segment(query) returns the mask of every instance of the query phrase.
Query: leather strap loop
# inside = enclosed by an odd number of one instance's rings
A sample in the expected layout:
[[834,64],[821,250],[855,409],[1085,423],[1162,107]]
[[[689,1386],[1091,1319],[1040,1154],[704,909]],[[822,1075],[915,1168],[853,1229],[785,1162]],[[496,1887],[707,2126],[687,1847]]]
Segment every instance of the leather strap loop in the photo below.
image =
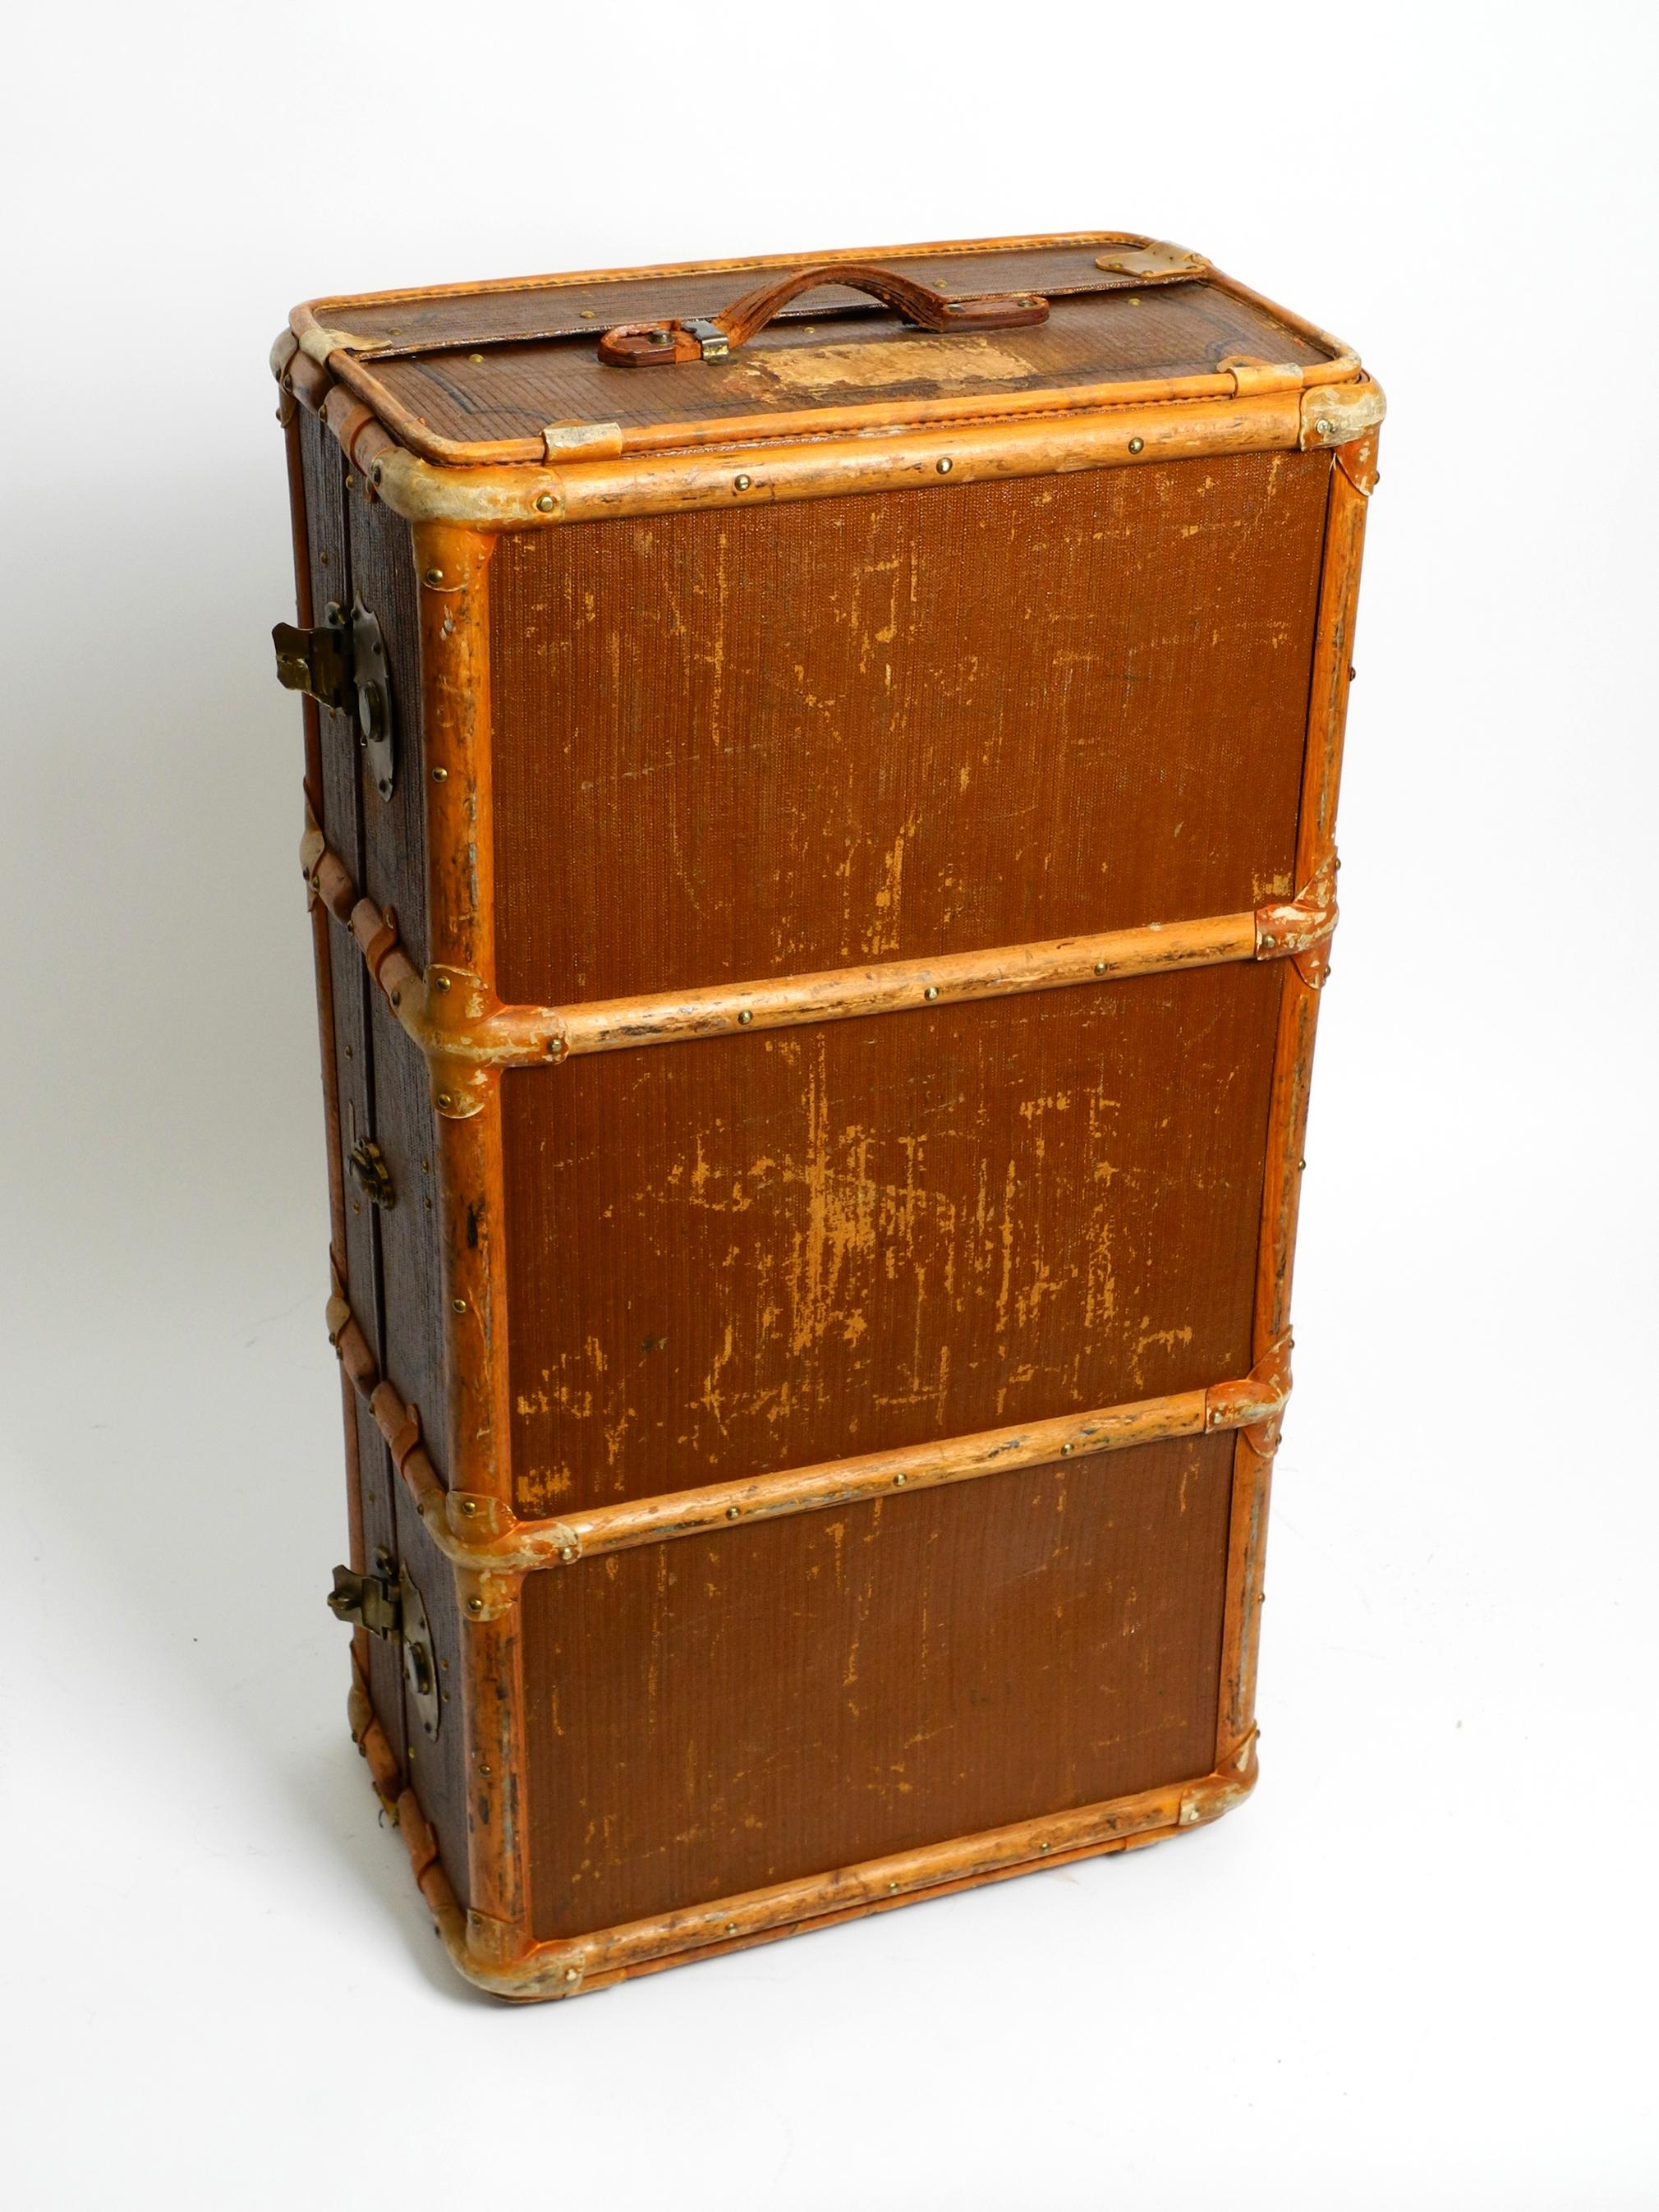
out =
[[1048,318],[1048,301],[1034,295],[948,295],[908,276],[860,263],[825,263],[800,269],[753,289],[711,320],[675,318],[662,322],[620,325],[605,333],[599,344],[599,360],[612,366],[644,366],[723,357],[753,337],[786,305],[803,293],[823,286],[841,286],[868,294],[920,328],[933,331],[1000,329],[1040,324]]

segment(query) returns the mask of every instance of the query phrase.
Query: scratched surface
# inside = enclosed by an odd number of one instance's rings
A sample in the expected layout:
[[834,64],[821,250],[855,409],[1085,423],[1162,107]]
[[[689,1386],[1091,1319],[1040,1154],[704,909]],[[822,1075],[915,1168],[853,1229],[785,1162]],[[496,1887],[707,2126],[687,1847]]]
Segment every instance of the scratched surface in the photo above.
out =
[[[1290,331],[1267,310],[1200,281],[1066,297],[1054,294],[1047,323],[993,333],[997,359],[975,361],[977,333],[953,332],[941,343],[887,312],[802,295],[788,319],[773,324],[726,359],[657,368],[609,367],[597,358],[597,337],[610,323],[653,313],[717,314],[749,288],[739,274],[648,282],[635,295],[601,299],[590,322],[565,299],[550,311],[573,335],[472,351],[467,338],[549,319],[548,295],[490,295],[392,309],[401,326],[422,319],[448,337],[451,349],[368,364],[399,406],[441,436],[461,441],[537,437],[550,421],[613,421],[625,427],[771,415],[829,404],[1048,390],[1210,373],[1233,355],[1307,366],[1328,358],[1328,350]],[[1070,258],[1073,279],[1102,281],[1087,252]],[[1030,286],[1040,271],[1012,268],[1002,278]],[[951,289],[971,289],[969,270],[957,269]],[[908,355],[905,374],[894,374],[893,355]],[[412,327],[393,343],[417,343]]]
[[1277,963],[1246,963],[992,1001],[579,1059],[557,1068],[511,1071],[502,1083],[514,1472],[520,1510],[543,1516],[1201,1386],[1249,1371],[1251,1295],[1279,985]]
[[1079,1467],[1012,1472],[968,1485],[616,1554],[530,1578],[524,1597],[533,1922],[538,1938],[561,1936],[1207,1773],[1212,1763],[1232,1438],[1223,1435],[1145,1446]]
[[498,988],[508,1001],[556,1004],[950,952],[1243,909],[1289,893],[1328,458],[1315,453],[1254,455],[508,535],[491,568]]

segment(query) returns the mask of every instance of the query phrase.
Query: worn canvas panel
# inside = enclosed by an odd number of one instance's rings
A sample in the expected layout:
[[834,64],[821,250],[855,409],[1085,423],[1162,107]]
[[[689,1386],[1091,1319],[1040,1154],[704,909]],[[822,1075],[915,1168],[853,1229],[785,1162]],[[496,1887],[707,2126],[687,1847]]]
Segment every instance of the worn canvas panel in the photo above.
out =
[[433,434],[465,443],[537,435],[550,420],[611,421],[626,428],[684,420],[776,415],[781,429],[793,411],[830,405],[1012,393],[1208,374],[1235,354],[1310,366],[1327,357],[1322,349],[1252,303],[1203,283],[1052,301],[1048,320],[1034,327],[931,336],[882,311],[838,314],[810,295],[797,307],[819,306],[816,318],[770,325],[726,360],[663,370],[618,368],[599,361],[594,340],[606,325],[655,312],[681,315],[720,313],[750,287],[739,274],[665,281],[650,288],[661,306],[643,311],[636,302],[607,300],[583,337],[469,351],[481,301],[450,313],[461,331],[453,350],[375,362],[375,379]]
[[1233,1439],[1219,1436],[1159,1443],[1076,1465],[1021,1470],[953,1487],[627,1552],[527,1583],[525,1595],[526,1733],[535,1935],[564,1936],[1209,1772],[1213,1762]]
[[555,1070],[510,1072],[502,1085],[514,1461],[520,1513],[543,1516],[1197,1388],[1249,1371],[1254,1270],[1279,984],[1275,968],[1249,964],[1141,977],[1104,986],[577,1060]]
[[1290,894],[1328,457],[1314,453],[1258,454],[723,514],[656,517],[504,537],[490,569],[497,988],[508,1001],[555,1004],[995,946],[1245,909]]

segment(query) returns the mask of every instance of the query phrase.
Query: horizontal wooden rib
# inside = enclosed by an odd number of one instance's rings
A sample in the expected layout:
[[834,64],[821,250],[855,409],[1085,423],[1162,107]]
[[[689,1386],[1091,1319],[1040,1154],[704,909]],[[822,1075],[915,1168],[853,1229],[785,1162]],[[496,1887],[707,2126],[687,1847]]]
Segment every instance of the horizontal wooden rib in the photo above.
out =
[[517,1955],[499,1956],[489,1942],[481,1944],[447,1891],[424,1822],[409,1792],[400,1802],[410,1808],[404,1838],[429,1907],[456,1963],[469,1978],[499,1995],[523,1999],[574,1996],[682,1959],[703,1957],[1017,1873],[1032,1871],[1172,1835],[1219,1817],[1249,1796],[1257,1776],[1253,1741],[1235,1767],[1117,1799],[1012,1823],[998,1829],[932,1843],[902,1852],[577,1936],[531,1945]]
[[1246,912],[942,957],[552,1008],[503,1008],[491,1023],[499,1036],[536,1060],[623,1049],[737,1032],[914,1010],[1170,969],[1205,967],[1255,958],[1258,951],[1257,916]]

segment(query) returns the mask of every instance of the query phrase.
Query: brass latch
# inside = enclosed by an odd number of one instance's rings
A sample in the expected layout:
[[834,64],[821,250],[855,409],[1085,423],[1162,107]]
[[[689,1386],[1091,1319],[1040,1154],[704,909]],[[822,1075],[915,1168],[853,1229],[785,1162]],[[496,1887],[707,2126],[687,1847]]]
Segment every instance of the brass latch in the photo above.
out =
[[354,1176],[365,1197],[376,1206],[389,1211],[396,1201],[390,1170],[380,1146],[371,1139],[359,1139],[352,1146],[347,1157]]
[[[441,1726],[442,1695],[434,1663],[433,1639],[422,1595],[405,1569],[394,1583],[388,1575],[358,1574],[342,1565],[333,1571],[333,1589],[326,1602],[337,1619],[403,1646],[403,1674],[425,1735],[435,1740]],[[388,1569],[392,1563],[385,1553],[377,1555],[381,1565]]]
[[382,799],[391,798],[395,784],[394,738],[388,661],[380,626],[358,595],[348,615],[337,602],[328,603],[322,624],[309,628],[279,623],[272,629],[278,679],[285,688],[301,691],[335,711],[348,711],[355,704],[362,747],[366,750],[376,788]]
[[333,1571],[333,1589],[326,1601],[334,1617],[353,1626],[362,1626],[378,1637],[393,1640],[401,1635],[402,1613],[400,1590],[390,1581],[371,1574],[357,1575],[349,1566],[338,1565]]

